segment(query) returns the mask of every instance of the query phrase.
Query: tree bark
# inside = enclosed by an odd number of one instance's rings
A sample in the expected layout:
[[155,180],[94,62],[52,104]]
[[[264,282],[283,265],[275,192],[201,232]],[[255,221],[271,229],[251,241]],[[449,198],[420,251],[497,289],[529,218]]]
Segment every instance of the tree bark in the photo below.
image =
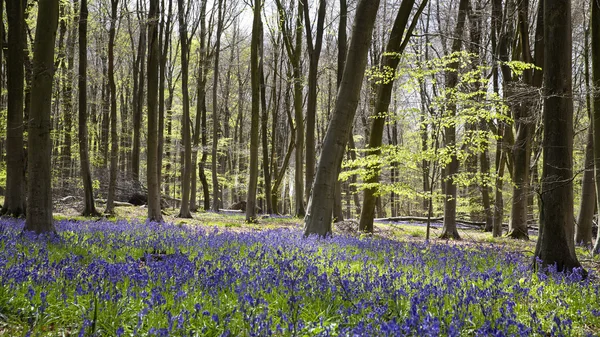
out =
[[217,170],[218,142],[219,120],[219,109],[218,105],[217,92],[219,73],[219,65],[221,37],[223,26],[223,0],[218,0],[218,16],[215,47],[215,53],[213,77],[213,95],[212,93],[213,105],[212,119],[213,121],[211,157],[212,170],[213,198],[212,209],[214,212],[218,212],[222,201],[219,197],[219,186]]
[[315,167],[315,133],[318,77],[318,69],[324,30],[324,22],[326,10],[326,0],[319,0],[319,5],[317,19],[316,38],[313,43],[312,31],[309,12],[309,6],[306,0],[302,0],[304,4],[303,5],[306,37],[309,60],[308,89],[306,119],[306,163],[305,186],[305,193],[307,202],[313,182]]
[[26,44],[24,24],[24,16],[25,10],[23,1],[6,1],[8,25],[7,78],[8,100],[6,140],[6,182],[5,201],[1,211],[2,214],[17,217],[25,215],[25,158],[23,134],[24,128],[23,84],[24,80],[24,48]]
[[[159,63],[160,61],[158,37],[159,4],[157,0],[150,0],[148,19],[148,60],[147,64],[148,90],[147,98],[148,102],[147,111],[148,109],[147,174],[148,202],[148,220],[158,222],[162,221],[160,197],[160,179],[157,162],[159,157],[158,152],[158,120],[157,111],[158,97]],[[116,105],[115,107],[115,118],[116,116]]]
[[251,82],[252,98],[250,140],[250,158],[249,175],[248,190],[246,202],[246,222],[256,222],[256,198],[258,175],[259,119],[260,121],[260,99],[261,95],[260,80],[259,53],[261,48],[260,45],[262,42],[261,0],[255,0],[253,8],[253,23],[251,43]]
[[111,143],[109,177],[109,184],[106,208],[106,213],[110,214],[114,213],[114,205],[117,179],[118,157],[119,151],[118,147],[119,143],[117,125],[117,96],[114,71],[114,46],[115,40],[118,0],[111,0],[111,22],[109,28],[108,61],[108,74],[110,101],[110,133]]
[[[592,88],[600,88],[600,3],[594,1],[591,5],[591,48],[592,70]],[[593,90],[593,116],[592,114],[594,138],[593,143],[596,195],[600,196],[600,92]],[[600,254],[600,234],[598,234],[596,240],[593,250],[594,254]],[[599,207],[600,205],[600,197],[597,197],[596,201]]]
[[[444,220],[442,232],[440,238],[446,239],[451,238],[456,239],[460,239],[456,225],[456,209],[457,187],[453,176],[458,173],[459,164],[455,150],[451,148],[456,147],[456,126],[453,120],[456,113],[456,104],[454,97],[449,97],[450,101],[447,105],[447,110],[445,113],[451,120],[449,124],[445,129],[445,146],[451,149],[451,160],[445,169],[445,177]],[[460,52],[462,48],[462,41],[461,37],[464,31],[465,20],[469,3],[469,0],[460,0],[459,4],[458,15],[451,50],[454,53]],[[450,69],[446,74],[446,90],[453,90],[458,84],[458,62],[454,62],[448,65]]]
[[[347,4],[346,0],[340,0],[340,13],[338,29],[338,43],[337,66],[336,89],[338,89],[342,79],[345,64],[347,48]],[[334,200],[333,217],[335,221],[343,221],[344,219],[342,207],[342,183],[339,179],[335,181],[334,194]],[[338,171],[338,177],[341,170],[341,162]],[[349,138],[352,138],[352,132],[350,132]]]
[[190,189],[191,175],[193,171],[191,154],[192,150],[191,141],[191,131],[189,105],[188,78],[189,67],[188,62],[189,53],[188,49],[187,22],[186,11],[183,0],[178,0],[178,15],[180,39],[181,51],[181,58],[182,102],[183,108],[182,125],[183,143],[185,148],[183,161],[184,161],[182,184],[182,193],[179,217],[184,218],[192,218],[190,210]]
[[142,5],[141,0],[137,5],[138,18],[140,21],[140,34],[138,48],[139,67],[138,80],[138,91],[136,97],[137,101],[136,108],[133,112],[133,139],[131,161],[132,159],[132,178],[135,182],[139,181],[140,165],[141,130],[144,92],[145,82],[144,61],[146,57],[146,41],[147,29],[146,24],[144,21]]
[[349,136],[357,106],[367,61],[367,55],[371,40],[373,28],[379,5],[379,0],[361,0],[358,4],[354,25],[343,76],[335,106],[327,131],[318,165],[314,184],[305,221],[304,236],[315,234],[322,236],[331,235],[331,222],[333,203],[333,192],[344,150]]
[[78,103],[78,135],[79,143],[80,171],[84,192],[84,209],[82,213],[85,216],[94,216],[99,214],[95,207],[90,167],[87,119],[88,119],[87,106],[87,21],[88,15],[87,0],[81,0],[79,22],[79,44],[78,88],[79,92]]
[[[390,78],[390,79],[378,85],[375,106],[368,147],[371,155],[378,157],[381,155],[382,138],[394,84],[394,78],[396,70],[400,61],[400,57],[411,35],[420,14],[425,7],[427,1],[422,2],[413,20],[413,24],[408,26],[410,15],[415,2],[414,0],[404,0],[401,4],[394,22],[385,52],[382,58],[381,65],[379,71],[385,74],[385,78]],[[359,230],[364,232],[373,233],[373,224],[374,212],[377,199],[377,188],[371,187],[364,190],[363,197],[363,205],[360,217]],[[366,184],[378,184],[380,171],[378,168],[374,168],[374,172],[366,180]],[[405,30],[407,36],[403,39]]]
[[545,91],[544,108],[543,164],[541,198],[540,231],[533,264],[545,266],[554,265],[558,271],[568,271],[581,266],[577,259],[574,247],[572,162],[573,134],[572,67],[571,8],[570,0],[544,0],[544,37],[545,41],[544,82]]
[[29,180],[27,198],[27,213],[24,231],[33,231],[37,233],[54,232],[52,213],[52,197],[51,182],[52,178],[51,157],[51,150],[52,144],[50,135],[51,127],[51,118],[52,92],[54,69],[54,47],[58,22],[58,11],[59,7],[58,0],[46,0],[39,3],[39,12],[44,14],[38,16],[34,47],[33,72],[31,95],[31,109],[28,124],[28,174]]

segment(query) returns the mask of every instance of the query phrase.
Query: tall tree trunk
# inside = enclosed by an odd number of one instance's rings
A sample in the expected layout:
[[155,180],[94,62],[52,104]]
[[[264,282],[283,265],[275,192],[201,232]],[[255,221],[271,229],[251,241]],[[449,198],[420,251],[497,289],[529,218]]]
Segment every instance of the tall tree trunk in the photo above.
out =
[[6,149],[6,163],[7,167],[5,201],[1,213],[16,217],[23,216],[25,212],[25,157],[23,136],[24,126],[23,88],[24,76],[24,49],[26,45],[24,23],[25,10],[23,1],[6,1],[8,25],[7,81],[8,99]]
[[[415,2],[414,0],[404,0],[401,4],[394,22],[388,43],[381,62],[380,70],[393,79],[398,65],[400,61],[400,57],[411,35],[420,14],[425,7],[427,1],[422,2],[413,20],[413,24],[408,26],[410,15]],[[389,80],[379,85],[377,89],[377,96],[375,104],[375,110],[373,113],[373,123],[371,129],[368,148],[371,155],[378,157],[381,155],[382,138],[394,84],[394,80]],[[377,188],[370,187],[364,190],[362,211],[360,217],[359,230],[364,232],[373,233],[373,221],[377,198]],[[366,184],[377,184],[379,181],[379,169],[375,168],[373,174],[366,179]],[[406,38],[403,40],[404,33],[406,30]]]
[[144,96],[145,76],[144,67],[146,55],[146,32],[147,30],[146,23],[144,22],[142,6],[138,1],[138,17],[140,21],[140,34],[138,48],[139,65],[138,86],[136,110],[133,111],[133,133],[132,156],[132,179],[139,183],[140,163],[141,130],[142,120],[143,100]]
[[219,120],[219,115],[217,95],[217,91],[219,75],[219,64],[221,37],[223,26],[223,0],[218,0],[218,16],[216,36],[214,65],[213,80],[213,92],[212,96],[213,102],[213,109],[212,116],[213,124],[212,137],[211,160],[212,168],[213,200],[212,209],[214,212],[218,212],[222,201],[219,197],[219,186],[217,170],[218,142]]
[[[150,4],[148,18],[148,60],[147,65],[148,87],[148,103],[147,107],[148,113],[147,170],[148,206],[148,220],[158,222],[162,221],[160,197],[160,178],[157,165],[158,157],[158,118],[157,114],[158,94],[159,66],[160,59],[158,37],[159,4],[157,0],[150,0]],[[115,118],[116,116],[116,105],[115,107]]]
[[276,0],[279,12],[279,18],[282,23],[280,26],[283,34],[285,47],[292,69],[294,85],[294,115],[296,135],[295,138],[295,172],[294,189],[295,209],[294,214],[297,218],[305,216],[304,197],[303,153],[304,149],[304,123],[302,111],[303,97],[302,71],[301,66],[303,17],[303,2],[298,0],[297,5],[297,15],[295,19],[295,36],[292,35],[292,31],[288,28],[288,17],[284,8],[281,3],[281,0]]
[[251,43],[251,75],[252,105],[250,139],[250,158],[249,175],[248,190],[246,202],[246,222],[256,222],[256,199],[258,175],[258,163],[259,131],[260,109],[261,104],[260,99],[261,95],[260,78],[259,54],[262,48],[259,46],[262,42],[261,0],[255,0],[253,8],[253,23]]
[[[159,50],[162,48],[159,55],[160,60],[159,63],[160,68],[159,72],[158,105],[158,147],[157,170],[157,175],[159,182],[163,181],[162,167],[163,167],[164,136],[165,120],[165,86],[167,65],[170,37],[171,39],[171,24],[172,0],[168,0],[168,9],[166,13],[166,21],[162,18],[159,35]],[[162,0],[162,10],[165,10],[164,0]],[[168,161],[171,158],[167,158]]]
[[[512,153],[513,155],[513,168],[512,177],[514,185],[508,236],[517,239],[523,239],[527,240],[529,237],[527,229],[528,190],[530,170],[531,144],[529,114],[530,105],[524,102],[514,109],[516,134]],[[532,59],[530,53],[528,13],[529,1],[524,0],[518,2],[518,21],[520,42],[522,51],[522,60],[528,63],[532,63]],[[532,84],[532,74],[531,70],[524,70],[525,83]]]
[[343,154],[352,126],[366,67],[368,50],[379,5],[379,0],[361,0],[357,7],[353,30],[341,84],[332,117],[328,127],[318,165],[315,180],[305,221],[304,235],[316,234],[320,236],[326,236],[331,234],[331,221],[333,205],[333,192]]
[[207,119],[206,102],[207,66],[209,62],[206,39],[207,34],[206,29],[206,1],[203,0],[201,5],[200,18],[200,53],[197,94],[197,107],[196,126],[201,125],[196,128],[195,143],[197,148],[199,139],[201,141],[202,157],[198,165],[199,177],[202,186],[203,196],[203,209],[206,211],[210,209],[210,193],[207,178],[205,172],[205,168],[208,154],[207,147]]
[[189,66],[188,61],[189,53],[188,49],[187,22],[188,18],[184,16],[188,13],[184,7],[184,0],[178,0],[178,13],[181,53],[182,102],[183,108],[182,124],[184,151],[184,162],[182,184],[182,193],[180,211],[178,216],[184,218],[192,218],[190,210],[190,189],[191,175],[193,171],[191,153],[192,155],[191,136],[191,131],[189,105],[188,78]]
[[312,30],[310,21],[309,6],[306,0],[300,0],[304,2],[303,8],[304,12],[305,29],[309,59],[308,90],[306,118],[306,164],[305,187],[305,193],[307,202],[310,192],[314,176],[315,164],[315,148],[316,150],[315,137],[316,112],[317,102],[318,70],[324,30],[324,22],[326,10],[326,0],[319,0],[319,5],[317,19],[316,38],[313,43]]
[[[596,88],[600,87],[600,3],[594,1],[591,5],[591,48],[592,70],[592,87]],[[595,181],[598,207],[600,204],[600,93],[595,90],[593,92],[593,116],[592,114],[594,138],[593,143],[594,159]],[[594,254],[600,254],[600,234],[598,234],[596,240],[593,250]]]
[[[441,238],[449,239],[447,238],[460,239],[456,225],[456,209],[457,187],[453,177],[458,173],[459,164],[455,150],[451,150],[451,160],[445,169],[445,177],[444,220]],[[461,52],[462,47],[462,37],[464,30],[466,14],[469,4],[469,0],[460,0],[459,4],[458,15],[451,49],[453,53]],[[452,120],[444,130],[445,136],[445,146],[452,149],[456,144],[456,126],[453,120],[456,113],[456,103],[454,97],[449,97],[450,101],[447,105],[447,116]],[[458,84],[458,62],[454,62],[448,65],[450,69],[446,74],[446,90],[453,90]]]
[[544,110],[543,165],[541,198],[540,231],[533,264],[545,266],[554,265],[558,271],[568,271],[581,266],[577,259],[574,247],[572,163],[573,135],[572,60],[571,13],[571,0],[544,0],[544,37],[545,41],[544,82],[545,91]]
[[72,88],[73,70],[75,47],[75,39],[78,15],[77,14],[77,0],[75,0],[70,11],[73,14],[74,18],[69,29],[66,45],[66,67],[63,67],[64,80],[63,83],[63,102],[64,106],[63,111],[63,121],[64,125],[63,132],[64,136],[62,144],[61,159],[60,168],[61,166],[61,174],[63,181],[63,186],[65,186],[65,182],[71,177],[72,157],[71,149],[72,145],[72,134],[73,108],[73,92]]
[[109,28],[108,59],[108,75],[110,99],[110,130],[111,142],[110,161],[109,184],[106,208],[106,213],[110,214],[114,213],[114,205],[117,180],[118,157],[119,153],[118,147],[119,143],[117,127],[117,96],[114,71],[114,49],[118,3],[118,0],[111,0],[111,20]]
[[593,122],[591,100],[589,52],[589,40],[590,30],[588,26],[585,32],[585,45],[584,49],[585,71],[584,70],[586,93],[586,106],[590,122],[588,126],[587,140],[585,152],[584,171],[582,182],[582,186],[581,199],[579,213],[575,227],[575,243],[587,246],[591,245],[593,240],[592,231],[596,202],[596,197],[594,173],[594,141]]
[[272,189],[271,178],[271,164],[269,156],[268,127],[268,116],[269,116],[266,97],[266,87],[264,71],[263,27],[262,20],[260,23],[260,36],[261,40],[259,44],[259,71],[261,107],[261,116],[260,120],[261,124],[261,135],[263,168],[265,203],[265,207],[262,209],[268,214],[272,214],[273,212],[271,189]]
[[30,183],[27,190],[27,213],[24,231],[33,231],[37,233],[41,233],[54,231],[52,212],[52,197],[51,182],[52,178],[51,157],[51,150],[52,144],[50,135],[51,127],[51,116],[52,90],[54,71],[54,47],[58,22],[58,11],[59,7],[58,0],[47,0],[39,3],[39,12],[44,14],[38,16],[34,47],[31,111],[28,122],[28,175]]
[[[340,13],[338,29],[338,43],[337,68],[336,89],[338,89],[342,79],[345,64],[347,48],[347,4],[346,0],[340,0]],[[334,194],[333,218],[337,221],[343,221],[344,219],[342,208],[342,183],[339,179],[335,181]],[[341,162],[338,171],[338,177],[341,170]],[[350,132],[349,138],[353,138],[352,132]]]
[[90,167],[87,119],[88,119],[87,106],[87,21],[88,15],[87,0],[81,0],[81,4],[79,20],[79,45],[78,87],[79,93],[78,102],[78,136],[79,142],[80,172],[82,180],[84,192],[84,209],[82,213],[85,216],[94,216],[99,214],[95,207]]

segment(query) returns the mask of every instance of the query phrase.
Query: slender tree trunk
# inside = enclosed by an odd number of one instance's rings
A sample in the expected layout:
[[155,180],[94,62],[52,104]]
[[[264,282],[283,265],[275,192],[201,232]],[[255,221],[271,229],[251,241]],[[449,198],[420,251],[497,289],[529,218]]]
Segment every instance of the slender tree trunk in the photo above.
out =
[[110,163],[109,184],[106,208],[106,213],[110,214],[114,213],[114,204],[117,180],[118,158],[119,152],[118,147],[119,143],[117,127],[117,96],[114,71],[114,45],[115,41],[118,0],[111,0],[111,20],[109,30],[108,57],[108,75],[110,99],[110,132],[111,140]]
[[261,135],[263,168],[265,199],[265,206],[263,209],[268,215],[273,213],[271,189],[272,189],[271,182],[271,165],[269,155],[268,130],[268,111],[266,99],[266,87],[264,71],[263,29],[263,25],[261,20],[260,25],[260,35],[261,39],[259,47],[259,73],[260,87],[261,109],[262,114],[260,119],[261,125]]
[[77,14],[77,1],[74,1],[70,12],[73,14],[74,18],[72,25],[69,29],[66,45],[66,67],[63,68],[64,73],[63,90],[63,102],[64,106],[63,111],[63,121],[64,125],[63,130],[64,137],[62,142],[61,161],[60,165],[61,169],[61,174],[63,181],[63,187],[71,176],[72,158],[71,146],[72,148],[72,134],[73,112],[73,90],[72,86],[73,70],[75,47],[75,39],[78,15]]
[[182,124],[184,151],[183,166],[182,191],[180,212],[178,216],[184,218],[192,218],[190,210],[190,189],[191,175],[193,171],[191,154],[192,156],[191,131],[189,105],[188,78],[188,59],[189,53],[188,48],[187,25],[187,17],[185,17],[186,11],[183,0],[178,0],[178,13],[181,53],[182,102],[183,108]]
[[312,31],[309,12],[309,6],[306,0],[300,0],[304,2],[303,8],[304,12],[305,29],[309,59],[308,90],[306,120],[306,164],[305,187],[305,193],[307,202],[310,194],[314,176],[315,164],[315,151],[316,147],[315,140],[315,131],[317,100],[318,70],[320,55],[322,47],[322,41],[324,30],[324,22],[326,10],[326,0],[319,0],[319,5],[317,19],[316,38],[313,44]]
[[[342,79],[345,64],[347,48],[347,5],[346,0],[340,0],[340,13],[338,29],[338,43],[337,68],[336,89],[338,89]],[[339,179],[335,181],[334,194],[334,199],[333,218],[337,221],[343,221],[344,219],[342,208],[342,183]],[[341,162],[338,171],[338,177],[341,170]],[[353,138],[352,130],[348,138]]]
[[541,197],[540,231],[533,264],[545,266],[554,265],[558,271],[568,271],[581,266],[576,257],[574,246],[572,163],[573,135],[572,60],[571,13],[571,0],[544,0],[544,37],[545,41],[544,82],[545,92],[543,121],[544,125],[542,186]]
[[218,143],[219,119],[219,112],[217,91],[219,74],[219,65],[221,37],[223,25],[223,0],[218,0],[218,15],[215,50],[213,81],[213,92],[212,96],[213,102],[213,108],[212,117],[213,123],[211,157],[212,170],[213,198],[212,210],[215,212],[219,212],[221,201],[219,197],[219,186],[217,169]]
[[[404,0],[400,5],[381,64],[380,71],[389,73],[392,79],[400,60],[400,56],[404,49],[421,12],[424,9],[427,2],[423,0],[416,15],[413,19],[413,24],[408,27],[409,19],[415,0]],[[370,134],[369,143],[368,147],[370,152],[369,154],[377,157],[381,155],[381,150],[383,134],[387,114],[390,104],[394,81],[390,80],[378,85],[373,122]],[[360,217],[359,230],[364,232],[373,233],[373,224],[374,212],[377,200],[377,188],[368,188],[364,190],[363,199],[363,207]],[[376,168],[374,173],[366,179],[366,184],[378,184],[380,171]],[[405,40],[403,40],[405,30],[407,32]],[[383,209],[380,205],[379,209]]]
[[259,119],[260,121],[260,108],[261,104],[260,99],[261,96],[259,54],[262,48],[259,46],[262,42],[261,0],[255,0],[253,8],[254,13],[253,18],[253,23],[251,45],[251,76],[252,98],[251,128],[250,133],[250,160],[248,190],[246,202],[246,222],[256,222],[256,199],[258,175]]
[[52,213],[52,197],[51,182],[52,178],[51,157],[51,150],[52,144],[50,135],[51,125],[51,116],[52,90],[54,71],[54,47],[58,22],[58,11],[59,7],[58,0],[47,0],[39,3],[39,12],[44,14],[38,16],[34,47],[31,111],[28,122],[28,174],[29,180],[27,198],[27,213],[24,231],[33,231],[37,233],[54,232]]
[[331,221],[333,205],[333,192],[343,154],[352,126],[366,67],[368,50],[379,5],[379,0],[361,0],[358,5],[345,68],[334,111],[327,131],[318,165],[305,223],[304,235],[316,234],[320,236],[326,236],[331,234]]
[[[591,4],[592,9],[591,18],[591,48],[592,70],[592,88],[600,88],[600,3],[594,1]],[[594,138],[593,143],[594,159],[595,181],[598,207],[600,204],[600,94],[596,89],[593,92],[593,116],[592,114]],[[600,234],[598,234],[596,240],[593,250],[594,254],[600,254]]]
[[94,216],[99,214],[95,207],[90,167],[87,119],[88,119],[87,106],[87,21],[88,15],[87,0],[81,0],[81,4],[79,20],[79,48],[78,87],[79,93],[78,102],[78,127],[79,151],[81,176],[84,190],[84,209],[82,213],[85,216]]
[[588,26],[585,32],[585,45],[584,49],[585,71],[584,70],[586,93],[586,106],[590,122],[588,127],[587,140],[585,152],[584,171],[582,181],[582,186],[581,199],[579,213],[575,226],[575,243],[587,246],[591,246],[593,241],[592,233],[592,229],[596,204],[596,197],[594,173],[594,143],[593,121],[591,101],[589,50],[589,40],[590,30]]
[[[157,163],[159,157],[158,154],[158,116],[157,116],[159,68],[160,57],[159,53],[160,47],[158,41],[158,35],[159,5],[158,0],[151,0],[149,9],[148,20],[148,60],[147,64],[148,84],[148,107],[147,105],[148,115],[147,172],[148,204],[148,220],[158,222],[162,221],[160,197],[160,178]],[[116,116],[116,105],[115,107],[115,118]]]
[[[172,0],[168,0],[168,9],[166,13],[166,21],[162,18],[161,27],[159,34],[159,51],[162,47],[159,57],[160,59],[159,63],[160,67],[159,74],[158,102],[158,147],[157,170],[158,181],[163,183],[163,175],[162,171],[163,163],[164,140],[165,116],[165,86],[167,65],[170,37],[171,39],[171,24]],[[164,0],[162,0],[162,10],[165,10]],[[168,161],[171,158],[167,158]]]
[[206,34],[207,36],[205,19],[206,15],[206,1],[202,1],[201,10],[201,14],[200,46],[200,60],[198,77],[197,100],[197,106],[196,127],[200,122],[200,129],[196,131],[196,143],[201,140],[202,155],[199,165],[198,163],[199,177],[202,187],[203,195],[203,209],[206,211],[210,209],[210,193],[207,178],[205,172],[205,168],[208,154],[207,147],[207,122],[206,99],[206,92],[207,74],[208,55],[206,43]]
[[[451,160],[445,169],[445,178],[444,221],[442,233],[439,238],[449,239],[447,238],[460,239],[456,225],[456,209],[457,187],[453,177],[458,173],[459,164],[455,150],[451,150]],[[464,31],[466,13],[469,5],[469,0],[460,0],[457,19],[452,46],[452,53],[460,52],[462,48],[462,42],[461,37]],[[454,97],[449,97],[450,101],[447,105],[447,115],[451,120],[449,124],[445,129],[445,146],[452,149],[456,144],[456,126],[453,119],[456,114],[456,103]],[[455,89],[458,83],[458,62],[454,62],[448,65],[451,70],[446,73],[446,90],[451,90]]]
[[144,22],[143,11],[141,8],[140,2],[138,2],[138,17],[140,21],[140,34],[138,48],[139,67],[138,80],[138,88],[136,109],[133,112],[133,132],[132,157],[132,179],[139,183],[140,163],[141,131],[143,103],[145,82],[144,61],[146,57],[146,38],[147,32],[146,23]]
[[25,157],[23,136],[24,126],[23,88],[24,76],[24,47],[26,46],[24,20],[25,10],[23,1],[6,1],[8,24],[7,78],[8,100],[6,146],[6,184],[5,201],[1,213],[19,218],[25,214]]

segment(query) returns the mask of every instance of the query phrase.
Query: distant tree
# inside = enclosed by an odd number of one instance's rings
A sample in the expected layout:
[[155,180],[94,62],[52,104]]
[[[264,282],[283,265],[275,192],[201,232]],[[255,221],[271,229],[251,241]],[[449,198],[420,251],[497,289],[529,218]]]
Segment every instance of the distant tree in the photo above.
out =
[[254,0],[252,36],[251,41],[251,74],[252,96],[251,128],[250,131],[250,158],[249,175],[248,190],[246,202],[246,222],[256,222],[256,198],[258,175],[258,162],[259,132],[260,106],[260,80],[259,57],[260,44],[262,43],[262,35],[261,6],[262,0]]
[[78,90],[79,88],[78,127],[79,151],[81,176],[83,184],[84,194],[84,209],[82,213],[85,216],[92,216],[98,214],[95,205],[90,167],[90,159],[88,144],[88,129],[87,122],[88,118],[87,103],[87,25],[88,15],[87,0],[81,0],[79,20],[79,47]]
[[367,55],[371,40],[374,25],[379,5],[379,0],[360,0],[357,6],[352,33],[342,80],[338,93],[334,110],[329,123],[317,169],[307,213],[305,220],[304,235],[317,234],[322,237],[331,234],[331,221],[333,206],[333,198],[334,186],[339,172],[338,168],[342,160],[343,153],[351,130],[359,98],[367,62]]
[[160,197],[160,184],[161,180],[159,175],[157,162],[159,157],[158,154],[158,119],[157,113],[159,78],[159,61],[160,63],[158,26],[159,14],[159,5],[158,0],[151,0],[149,9],[148,36],[148,60],[147,64],[148,84],[148,104],[147,108],[148,112],[147,171],[148,205],[148,220],[160,222],[162,219]]
[[36,29],[34,48],[31,109],[28,122],[28,174],[29,180],[27,198],[27,212],[24,230],[39,233],[54,231],[52,213],[53,209],[51,183],[52,179],[51,154],[52,145],[51,138],[51,117],[52,92],[54,69],[54,49],[58,19],[58,13],[59,5],[58,0],[46,0],[39,3],[37,24]]
[[213,93],[212,97],[213,101],[213,108],[212,117],[213,123],[211,156],[212,154],[212,169],[213,199],[212,210],[218,212],[220,208],[222,200],[219,197],[219,186],[217,170],[218,142],[219,116],[219,108],[217,96],[219,73],[219,65],[221,42],[221,38],[224,22],[224,4],[225,0],[218,0],[218,14],[215,47],[213,79]]
[[6,182],[5,201],[1,211],[2,214],[18,217],[25,215],[25,157],[23,136],[24,126],[24,109],[23,105],[24,83],[24,48],[26,44],[24,21],[25,5],[24,1],[7,1],[6,5],[8,24],[7,76],[8,101],[6,147]]
[[544,76],[544,107],[543,166],[540,204],[540,230],[535,253],[535,265],[538,260],[542,266],[556,266],[557,271],[568,271],[581,266],[575,254],[574,244],[572,163],[573,135],[572,59],[571,14],[571,0],[544,0],[544,29],[545,49]]

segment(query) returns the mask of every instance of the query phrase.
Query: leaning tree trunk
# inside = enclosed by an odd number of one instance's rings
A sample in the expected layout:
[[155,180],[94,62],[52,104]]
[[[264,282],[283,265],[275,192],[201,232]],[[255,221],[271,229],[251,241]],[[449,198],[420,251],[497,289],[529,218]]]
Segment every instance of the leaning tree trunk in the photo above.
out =
[[304,235],[317,234],[321,236],[331,235],[331,221],[333,205],[333,196],[334,186],[339,172],[338,168],[341,162],[343,154],[350,132],[358,103],[367,61],[367,54],[371,40],[373,28],[379,5],[379,0],[361,0],[358,4],[350,43],[343,76],[332,117],[328,127],[318,165],[307,214],[305,218]]
[[592,229],[596,200],[596,196],[594,175],[593,130],[591,122],[588,131],[586,148],[585,152],[584,171],[582,181],[582,187],[580,207],[578,217],[575,226],[575,243],[586,246],[590,246],[592,243]]
[[[460,239],[457,229],[456,222],[456,209],[457,187],[453,177],[458,173],[459,165],[457,154],[452,150],[450,163],[445,167],[445,187],[444,210],[444,219],[442,233],[439,238],[446,238]],[[468,8],[469,0],[460,0],[458,12],[458,16],[454,33],[454,40],[452,44],[452,53],[460,52],[462,48],[462,42],[461,37],[464,30],[466,13]],[[456,125],[453,118],[456,114],[456,104],[455,97],[449,97],[450,101],[447,106],[447,116],[451,119],[445,129],[445,146],[451,148],[456,145]],[[448,65],[450,69],[446,75],[446,90],[454,90],[458,84],[458,62],[454,62]]]
[[[158,159],[158,120],[157,112],[158,94],[159,64],[158,25],[159,7],[158,0],[150,0],[148,28],[148,60],[147,65],[148,87],[148,92],[147,96],[148,102],[147,110],[148,116],[147,169],[148,209],[148,220],[159,222],[162,221],[160,197],[160,180],[157,163]],[[116,106],[115,108],[115,118],[116,116]]]
[[24,48],[25,44],[24,13],[24,1],[7,1],[8,33],[7,72],[8,105],[6,139],[6,182],[5,201],[0,213],[16,217],[23,216],[25,212],[25,153],[23,148],[24,114],[23,100],[24,80]]
[[54,231],[52,212],[52,197],[51,182],[52,178],[51,155],[52,144],[50,135],[51,125],[52,90],[54,70],[54,46],[58,21],[58,0],[47,0],[39,2],[39,12],[44,14],[38,16],[34,46],[33,71],[31,94],[31,108],[28,123],[28,174],[29,180],[27,198],[27,213],[24,231],[34,231],[38,233],[50,232]]
[[544,0],[544,37],[545,41],[544,82],[545,92],[543,121],[544,125],[543,148],[543,163],[540,216],[540,232],[535,254],[534,265],[555,266],[558,271],[568,271],[581,266],[576,257],[573,239],[573,188],[572,177],[573,121],[572,73],[571,5],[569,0]]
[[[409,19],[415,0],[404,0],[400,5],[382,61],[380,71],[389,74],[392,79],[379,85],[375,105],[374,117],[369,140],[369,146],[370,155],[379,157],[381,153],[382,140],[386,117],[390,103],[394,85],[393,76],[400,61],[400,57],[416,23],[419,15],[425,7],[427,1],[423,1],[413,20],[413,24],[407,29]],[[376,197],[377,188],[370,187],[364,190],[363,206],[360,218],[359,230],[364,232],[373,233],[373,219],[377,196]],[[377,184],[379,181],[379,169],[376,168],[372,175],[366,180],[366,184]],[[407,30],[406,37],[403,41],[404,32]]]

